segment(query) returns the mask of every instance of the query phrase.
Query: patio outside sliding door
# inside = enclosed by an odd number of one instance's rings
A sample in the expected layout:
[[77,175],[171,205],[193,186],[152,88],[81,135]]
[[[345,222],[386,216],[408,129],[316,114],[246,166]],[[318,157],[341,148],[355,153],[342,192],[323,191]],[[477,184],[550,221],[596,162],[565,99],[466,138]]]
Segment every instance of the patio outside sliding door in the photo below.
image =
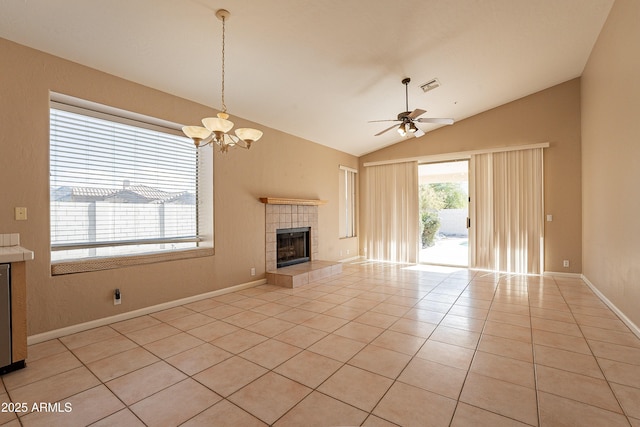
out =
[[455,266],[469,266],[469,232],[467,226],[469,211],[469,159],[420,164],[418,168],[419,174],[420,246],[419,263]]

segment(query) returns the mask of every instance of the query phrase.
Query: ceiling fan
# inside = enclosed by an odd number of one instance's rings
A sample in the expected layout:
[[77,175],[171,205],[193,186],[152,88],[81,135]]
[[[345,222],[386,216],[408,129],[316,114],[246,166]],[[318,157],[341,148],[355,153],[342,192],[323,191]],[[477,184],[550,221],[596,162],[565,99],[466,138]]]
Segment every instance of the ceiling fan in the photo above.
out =
[[[400,135],[404,137],[407,133],[412,134],[417,137],[424,135],[424,132],[415,125],[416,122],[421,123],[430,123],[450,125],[454,123],[454,119],[448,118],[418,118],[427,111],[420,109],[416,109],[412,111],[405,111],[398,114],[396,119],[368,121],[370,122],[368,123],[389,121],[400,122],[398,126],[396,124],[375,134],[374,136],[378,136],[396,127]],[[411,79],[407,77],[402,80],[402,82],[405,86],[405,90],[406,110],[408,110],[408,85]]]

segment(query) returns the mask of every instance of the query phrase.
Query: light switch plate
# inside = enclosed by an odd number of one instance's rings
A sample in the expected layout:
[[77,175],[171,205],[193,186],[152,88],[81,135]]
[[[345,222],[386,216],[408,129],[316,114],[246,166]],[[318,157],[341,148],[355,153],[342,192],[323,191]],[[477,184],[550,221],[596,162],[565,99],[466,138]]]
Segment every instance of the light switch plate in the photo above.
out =
[[25,207],[16,207],[15,210],[15,220],[27,220],[27,208]]

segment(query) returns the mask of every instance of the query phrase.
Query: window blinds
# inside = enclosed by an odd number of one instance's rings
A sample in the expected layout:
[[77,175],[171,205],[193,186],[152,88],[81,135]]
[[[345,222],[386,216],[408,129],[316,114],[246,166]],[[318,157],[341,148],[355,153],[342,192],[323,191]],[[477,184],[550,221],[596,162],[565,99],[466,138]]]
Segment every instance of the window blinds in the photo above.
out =
[[356,177],[357,171],[353,169],[341,166],[339,178],[339,210],[340,214],[339,221],[339,237],[343,238],[354,237],[356,233]]
[[174,134],[173,130],[105,114],[53,102],[50,111],[50,183],[52,260],[151,252],[197,246],[197,152],[188,138]]

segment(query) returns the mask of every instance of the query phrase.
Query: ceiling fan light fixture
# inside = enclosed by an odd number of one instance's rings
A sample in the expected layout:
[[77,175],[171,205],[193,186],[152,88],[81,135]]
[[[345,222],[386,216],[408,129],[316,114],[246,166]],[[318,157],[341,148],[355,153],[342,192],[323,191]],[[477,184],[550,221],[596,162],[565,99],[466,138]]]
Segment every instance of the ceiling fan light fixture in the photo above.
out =
[[406,136],[406,125],[404,122],[400,124],[397,131],[402,137]]
[[[369,122],[383,122],[387,121],[392,122],[401,122],[399,126],[396,129],[399,134],[403,137],[405,137],[408,131],[417,137],[423,136],[424,132],[416,126],[414,122],[424,123],[443,124],[450,125],[454,123],[454,119],[448,118],[419,118],[422,114],[426,113],[426,110],[416,109],[409,111],[408,102],[408,84],[410,83],[411,79],[407,77],[402,80],[402,84],[405,85],[405,111],[398,114],[396,119],[384,120],[375,120]],[[375,134],[374,136],[379,136],[395,128],[397,125],[393,125]],[[429,85],[439,84],[438,79],[434,79],[426,84]]]

